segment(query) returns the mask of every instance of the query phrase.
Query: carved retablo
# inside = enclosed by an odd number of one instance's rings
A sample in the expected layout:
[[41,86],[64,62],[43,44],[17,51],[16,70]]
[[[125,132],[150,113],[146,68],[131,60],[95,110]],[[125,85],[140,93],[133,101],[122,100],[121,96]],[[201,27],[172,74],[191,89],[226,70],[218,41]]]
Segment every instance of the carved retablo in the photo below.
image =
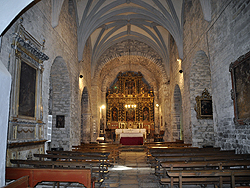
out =
[[143,76],[139,71],[138,73],[129,71],[124,73],[119,73],[115,81],[108,91],[107,96],[107,124],[109,129],[125,128],[133,128],[131,129],[143,128],[147,129],[148,132],[153,131],[154,127],[154,96],[152,88],[148,84],[143,78]]

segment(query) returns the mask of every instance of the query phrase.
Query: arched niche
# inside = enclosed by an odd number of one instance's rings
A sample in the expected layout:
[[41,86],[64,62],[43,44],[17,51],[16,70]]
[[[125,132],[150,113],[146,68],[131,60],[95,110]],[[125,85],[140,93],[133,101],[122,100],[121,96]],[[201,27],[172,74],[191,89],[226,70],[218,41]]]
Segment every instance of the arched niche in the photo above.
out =
[[192,133],[193,145],[195,146],[214,145],[214,131],[213,120],[211,119],[197,119],[197,113],[195,110],[196,104],[196,100],[194,99],[198,96],[201,96],[205,88],[207,89],[211,96],[212,96],[211,89],[211,76],[210,65],[209,60],[205,52],[200,50],[201,51],[197,51],[193,59],[190,72],[190,92],[191,110],[191,117]]
[[49,101],[50,107],[49,111],[52,116],[52,124],[51,147],[54,148],[62,148],[65,150],[69,150],[70,146],[70,107],[71,95],[70,90],[71,92],[69,75],[66,63],[62,57],[56,57],[52,65],[50,75],[50,97]]
[[182,101],[182,97],[180,88],[178,84],[176,84],[174,89],[173,98],[171,114],[172,119],[171,117],[172,124],[171,122],[172,128],[172,140],[182,140],[183,138],[183,121],[182,123],[183,116]]
[[82,94],[81,101],[81,142],[82,142],[86,143],[91,141],[90,127],[91,117],[89,101],[89,94],[87,88],[88,87],[84,87]]

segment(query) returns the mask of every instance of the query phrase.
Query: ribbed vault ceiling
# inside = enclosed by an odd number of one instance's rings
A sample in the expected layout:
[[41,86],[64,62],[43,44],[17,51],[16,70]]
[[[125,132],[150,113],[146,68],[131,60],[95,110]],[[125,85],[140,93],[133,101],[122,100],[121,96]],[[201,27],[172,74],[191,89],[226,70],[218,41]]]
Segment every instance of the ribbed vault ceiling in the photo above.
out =
[[113,45],[126,39],[129,39],[141,41],[145,43],[159,53],[163,61],[165,68],[168,69],[169,57],[168,58],[169,35],[170,33],[172,35],[176,42],[180,58],[183,56],[182,33],[182,18],[183,0],[78,0],[76,2],[78,21],[79,25],[78,32],[78,40],[79,60],[82,59],[82,53],[86,42],[90,37],[92,46],[92,63],[95,64],[104,52]]
[[[149,70],[147,67],[147,71],[151,71],[156,73],[159,67],[163,69],[160,76],[162,79],[157,82],[165,82],[170,70],[169,63],[169,44],[170,34],[173,38],[177,46],[179,58],[183,58],[183,20],[184,0],[70,0],[66,1],[62,0],[51,0],[52,4],[51,19],[52,28],[58,25],[59,19],[63,4],[67,2],[74,5],[76,10],[76,18],[78,25],[77,29],[78,33],[78,57],[79,61],[83,60],[83,52],[87,41],[90,40],[92,53],[91,62],[91,74],[92,78],[100,77],[94,73],[100,73],[100,67],[105,68],[104,62],[100,61],[106,52],[116,44],[131,40],[143,42],[156,52],[161,59],[159,66],[159,61],[152,61],[156,66],[155,70]],[[14,16],[21,12],[22,8],[32,2],[33,4],[42,0],[31,1],[31,0],[20,1],[12,0],[8,0],[7,5],[11,5],[16,4],[17,10],[12,9],[13,13],[8,15],[4,10],[0,15],[6,14],[8,16],[8,22],[11,22],[11,18],[14,19]],[[202,8],[205,20],[210,21],[211,19],[211,0],[199,0]],[[140,49],[134,50],[133,54],[140,55]],[[115,56],[122,56],[127,54],[123,50],[123,54],[116,53]],[[1,25],[1,34],[2,32],[6,24]],[[151,75],[155,77],[159,75]]]

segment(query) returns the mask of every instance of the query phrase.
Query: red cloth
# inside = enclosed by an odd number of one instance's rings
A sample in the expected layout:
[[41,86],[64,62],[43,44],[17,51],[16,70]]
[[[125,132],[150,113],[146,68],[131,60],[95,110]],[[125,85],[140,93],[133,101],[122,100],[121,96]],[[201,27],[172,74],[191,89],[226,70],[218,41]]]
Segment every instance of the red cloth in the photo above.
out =
[[122,145],[143,145],[143,137],[121,137],[120,142]]

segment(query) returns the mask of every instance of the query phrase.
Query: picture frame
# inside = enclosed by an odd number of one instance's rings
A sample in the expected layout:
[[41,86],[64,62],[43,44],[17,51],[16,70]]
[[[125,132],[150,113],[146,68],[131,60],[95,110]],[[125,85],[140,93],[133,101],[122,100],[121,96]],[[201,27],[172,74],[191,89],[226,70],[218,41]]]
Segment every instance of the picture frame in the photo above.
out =
[[233,101],[234,109],[234,121],[236,125],[250,125],[250,94],[249,96],[250,90],[250,51],[244,55],[240,57],[234,62],[231,63],[229,69],[230,74],[231,72],[232,88],[231,93],[231,97]]
[[18,111],[18,115],[21,116],[28,118],[35,118],[36,104],[37,83],[37,69],[33,66],[32,66],[26,61],[22,60],[20,63],[20,68],[21,66],[20,73],[19,92],[19,100]]
[[63,115],[56,115],[56,128],[64,128],[65,126],[65,116]]
[[212,95],[211,97],[207,89],[205,88],[201,96],[198,96],[195,98],[196,102],[195,110],[197,113],[197,119],[213,119],[213,115],[212,100]]

